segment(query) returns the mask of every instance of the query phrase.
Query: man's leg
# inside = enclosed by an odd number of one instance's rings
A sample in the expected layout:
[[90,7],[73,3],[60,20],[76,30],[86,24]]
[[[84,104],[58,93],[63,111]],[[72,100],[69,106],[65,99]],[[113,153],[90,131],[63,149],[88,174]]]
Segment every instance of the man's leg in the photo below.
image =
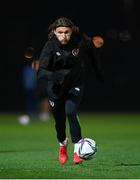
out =
[[74,101],[69,99],[69,100],[66,101],[66,114],[68,118],[70,129],[70,131],[72,143],[76,143],[82,138],[81,133],[81,129],[79,121],[77,114],[77,105]]
[[64,102],[61,100],[54,100],[56,101],[49,100],[50,105],[52,109],[52,113],[54,117],[55,121],[55,125],[57,136],[57,138],[59,142],[59,162],[62,164],[66,163],[66,162],[68,158],[67,149],[67,145],[68,141],[66,137],[66,124],[65,126],[66,121],[66,117],[65,113]]
[[70,131],[72,143],[74,143],[74,157],[73,161],[75,164],[79,164],[83,162],[83,161],[78,155],[78,142],[81,138],[82,139],[80,123],[79,124],[79,119],[77,114],[77,110],[81,101],[82,97],[83,91],[82,87],[78,88],[80,87],[76,87],[74,88],[73,88],[69,91],[68,98],[67,98],[65,106],[66,114],[68,118],[70,129]]

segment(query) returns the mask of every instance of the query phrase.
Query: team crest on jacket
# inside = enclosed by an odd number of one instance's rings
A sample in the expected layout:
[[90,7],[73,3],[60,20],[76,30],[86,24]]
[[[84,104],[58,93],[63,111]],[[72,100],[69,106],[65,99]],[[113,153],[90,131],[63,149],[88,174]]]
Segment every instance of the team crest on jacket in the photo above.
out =
[[72,55],[74,56],[78,56],[79,52],[79,50],[80,49],[76,48],[72,50]]

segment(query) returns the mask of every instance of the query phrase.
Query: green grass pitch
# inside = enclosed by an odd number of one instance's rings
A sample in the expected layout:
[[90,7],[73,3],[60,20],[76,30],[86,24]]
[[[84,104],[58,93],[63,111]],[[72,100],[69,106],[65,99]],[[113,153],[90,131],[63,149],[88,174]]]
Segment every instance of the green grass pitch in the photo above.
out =
[[25,126],[20,125],[18,122],[18,115],[1,115],[0,116],[0,178],[3,179],[70,179],[119,179],[135,179],[140,178],[140,115],[118,114],[79,114],[83,137],[87,137],[95,139],[98,145],[98,151],[96,156],[94,159],[86,161],[81,165],[75,165],[72,163],[73,153],[73,147],[71,143],[68,123],[67,126],[67,133],[69,140],[69,144],[68,148],[69,156],[68,162],[64,165],[59,164],[58,159],[58,144],[56,138],[56,133],[54,127],[54,121],[52,117],[49,122],[41,122],[37,119]]

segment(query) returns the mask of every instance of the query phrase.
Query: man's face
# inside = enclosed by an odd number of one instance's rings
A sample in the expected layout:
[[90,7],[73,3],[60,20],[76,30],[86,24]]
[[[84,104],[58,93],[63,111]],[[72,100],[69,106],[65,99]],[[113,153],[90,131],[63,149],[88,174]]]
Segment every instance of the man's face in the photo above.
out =
[[61,44],[67,44],[69,41],[71,37],[72,31],[73,30],[69,27],[57,27],[54,31],[54,33],[59,41],[60,41]]

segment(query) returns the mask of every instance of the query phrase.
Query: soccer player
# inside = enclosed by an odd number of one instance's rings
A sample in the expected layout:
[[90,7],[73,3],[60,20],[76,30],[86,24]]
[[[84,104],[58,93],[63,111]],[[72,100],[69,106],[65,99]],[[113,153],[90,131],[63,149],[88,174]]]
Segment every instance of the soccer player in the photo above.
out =
[[39,85],[39,89],[40,93],[47,93],[49,101],[55,121],[55,126],[57,134],[57,138],[59,143],[59,162],[62,164],[66,163],[68,156],[67,150],[68,140],[66,136],[66,116],[68,119],[70,130],[71,140],[74,145],[74,149],[73,164],[80,164],[84,161],[78,156],[78,141],[82,138],[81,129],[78,118],[77,111],[82,98],[84,87],[84,78],[86,59],[87,55],[90,58],[94,69],[99,80],[103,80],[103,74],[99,65],[98,52],[97,54],[96,49],[100,48],[103,44],[103,40],[101,37],[91,38],[80,32],[78,27],[74,25],[72,21],[66,17],[62,17],[57,19],[50,25],[49,29],[48,40],[44,46],[41,53],[40,58],[39,68],[37,74]]

